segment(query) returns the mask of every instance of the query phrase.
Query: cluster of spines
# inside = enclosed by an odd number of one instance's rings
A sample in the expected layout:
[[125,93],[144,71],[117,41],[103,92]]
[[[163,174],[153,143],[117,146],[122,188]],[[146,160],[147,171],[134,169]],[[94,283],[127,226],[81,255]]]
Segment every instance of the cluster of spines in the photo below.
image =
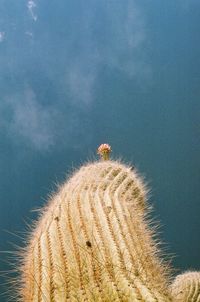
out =
[[133,301],[154,302],[166,302],[171,300],[168,290],[167,278],[168,270],[165,265],[159,259],[157,243],[152,238],[154,232],[149,227],[146,215],[148,211],[146,203],[146,189],[135,171],[117,162],[108,161],[94,163],[83,167],[65,184],[61,187],[58,193],[52,199],[44,211],[33,232],[23,260],[21,279],[20,301],[27,302],[37,302],[92,301],[129,302]]

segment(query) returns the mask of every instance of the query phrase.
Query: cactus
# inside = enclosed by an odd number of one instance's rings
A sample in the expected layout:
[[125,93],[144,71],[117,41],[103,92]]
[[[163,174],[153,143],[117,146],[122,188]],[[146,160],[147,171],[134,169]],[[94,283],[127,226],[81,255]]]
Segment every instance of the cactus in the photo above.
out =
[[73,302],[77,301],[128,302],[138,301],[149,302],[167,302],[171,300],[168,290],[168,277],[169,269],[166,263],[160,261],[158,243],[154,238],[155,233],[147,218],[148,208],[146,201],[146,189],[135,170],[118,162],[107,159],[106,161],[90,163],[84,166],[59,188],[59,192],[53,196],[41,214],[34,230],[32,231],[28,245],[23,255],[23,263],[21,267],[21,284],[19,301],[28,302],[63,302],[68,301]]
[[200,302],[200,272],[192,271],[188,271],[177,276],[173,282],[171,286],[171,291],[173,298],[173,302]]

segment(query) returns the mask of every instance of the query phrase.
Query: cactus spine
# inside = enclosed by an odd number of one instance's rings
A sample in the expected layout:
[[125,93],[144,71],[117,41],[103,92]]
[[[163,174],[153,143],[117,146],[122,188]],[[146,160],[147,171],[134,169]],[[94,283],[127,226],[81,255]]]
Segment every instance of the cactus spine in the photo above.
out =
[[168,268],[159,260],[157,244],[153,238],[154,232],[149,228],[147,219],[146,190],[134,169],[113,161],[108,160],[103,162],[97,162],[84,166],[69,179],[52,198],[42,214],[35,229],[32,233],[23,261],[21,279],[20,301],[27,302],[62,302],[66,301],[111,302],[118,301],[123,302],[157,302],[164,302],[171,301],[168,291]]
[[173,302],[200,302],[200,272],[192,271],[188,271],[177,276],[171,286],[171,290],[173,298]]

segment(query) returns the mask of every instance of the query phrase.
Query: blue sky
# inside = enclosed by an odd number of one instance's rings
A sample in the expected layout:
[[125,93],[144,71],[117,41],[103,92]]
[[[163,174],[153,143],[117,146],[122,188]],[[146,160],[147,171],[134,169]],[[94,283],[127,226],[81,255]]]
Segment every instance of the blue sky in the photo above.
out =
[[[161,221],[161,238],[165,242],[169,252],[176,255],[173,264],[179,270],[200,268],[199,214],[200,178],[200,87],[200,41],[199,37],[200,19],[200,4],[198,0],[141,1],[131,0],[92,0],[28,1],[0,0],[0,167],[1,198],[0,203],[0,250],[13,250],[9,242],[21,244],[21,240],[3,230],[16,233],[25,231],[25,222],[37,216],[30,210],[44,205],[49,193],[55,189],[55,183],[63,181],[73,167],[77,167],[89,159],[93,161],[96,157],[96,148],[101,143],[107,142],[111,144],[114,158],[120,158],[136,166],[145,177],[151,188],[151,201],[155,209],[154,216]],[[9,269],[4,262],[6,255],[1,255],[0,269]]]

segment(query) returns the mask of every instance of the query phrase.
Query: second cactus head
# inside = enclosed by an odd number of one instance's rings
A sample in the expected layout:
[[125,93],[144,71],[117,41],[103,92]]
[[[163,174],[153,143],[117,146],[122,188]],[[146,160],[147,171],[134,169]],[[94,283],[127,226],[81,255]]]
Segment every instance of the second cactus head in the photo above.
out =
[[177,276],[171,286],[171,291],[173,299],[173,302],[196,302],[200,301],[200,272],[194,271],[188,271]]

